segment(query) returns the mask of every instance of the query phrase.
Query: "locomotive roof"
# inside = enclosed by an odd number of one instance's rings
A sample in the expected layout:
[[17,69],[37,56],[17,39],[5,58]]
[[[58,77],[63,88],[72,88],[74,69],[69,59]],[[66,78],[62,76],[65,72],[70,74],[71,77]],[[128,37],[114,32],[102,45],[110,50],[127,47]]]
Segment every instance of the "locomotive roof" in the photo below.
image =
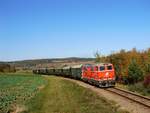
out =
[[94,65],[99,66],[109,65],[113,65],[110,63],[98,63]]

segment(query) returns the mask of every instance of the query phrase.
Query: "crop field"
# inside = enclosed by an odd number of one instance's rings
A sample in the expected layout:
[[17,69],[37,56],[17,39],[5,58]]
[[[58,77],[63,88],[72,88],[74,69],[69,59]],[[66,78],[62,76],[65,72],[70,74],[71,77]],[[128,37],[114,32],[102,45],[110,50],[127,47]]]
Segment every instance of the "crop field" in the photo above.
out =
[[29,99],[35,95],[41,86],[45,84],[45,79],[43,77],[39,76],[30,75],[14,74],[0,74],[0,113],[7,113],[11,111],[15,105],[19,104],[23,104],[24,103]]

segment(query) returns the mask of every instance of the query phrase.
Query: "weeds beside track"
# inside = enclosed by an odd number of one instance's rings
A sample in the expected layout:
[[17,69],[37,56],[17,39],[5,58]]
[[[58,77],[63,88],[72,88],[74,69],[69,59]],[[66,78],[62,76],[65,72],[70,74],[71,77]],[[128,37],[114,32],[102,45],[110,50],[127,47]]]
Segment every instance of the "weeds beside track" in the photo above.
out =
[[150,98],[137,94],[129,91],[118,88],[106,88],[108,89],[104,89],[108,91],[116,94],[126,98],[140,104],[146,107],[150,108]]

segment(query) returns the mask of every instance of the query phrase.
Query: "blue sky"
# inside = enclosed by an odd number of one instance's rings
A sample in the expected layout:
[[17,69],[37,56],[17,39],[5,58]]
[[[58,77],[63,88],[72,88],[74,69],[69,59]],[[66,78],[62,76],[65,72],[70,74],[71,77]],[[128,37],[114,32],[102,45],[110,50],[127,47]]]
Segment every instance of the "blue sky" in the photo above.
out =
[[124,49],[129,50],[135,47],[140,50],[150,47],[150,0],[0,0],[0,52],[0,61],[5,61],[29,59],[44,58],[56,58],[67,57],[93,57],[95,52],[98,50],[103,54],[107,55],[113,51],[117,51],[123,48]]

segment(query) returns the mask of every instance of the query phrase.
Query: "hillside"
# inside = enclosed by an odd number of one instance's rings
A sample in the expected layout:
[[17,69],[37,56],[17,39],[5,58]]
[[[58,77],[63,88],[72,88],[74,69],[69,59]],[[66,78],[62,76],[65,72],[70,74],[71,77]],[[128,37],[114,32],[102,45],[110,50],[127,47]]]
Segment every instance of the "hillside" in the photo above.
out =
[[18,69],[27,69],[40,68],[49,67],[47,68],[54,67],[61,67],[67,65],[72,65],[81,64],[90,63],[94,63],[95,59],[93,58],[81,58],[75,57],[72,57],[68,58],[59,58],[47,59],[43,59],[27,60],[19,61],[5,62],[6,63],[12,65],[13,65]]

